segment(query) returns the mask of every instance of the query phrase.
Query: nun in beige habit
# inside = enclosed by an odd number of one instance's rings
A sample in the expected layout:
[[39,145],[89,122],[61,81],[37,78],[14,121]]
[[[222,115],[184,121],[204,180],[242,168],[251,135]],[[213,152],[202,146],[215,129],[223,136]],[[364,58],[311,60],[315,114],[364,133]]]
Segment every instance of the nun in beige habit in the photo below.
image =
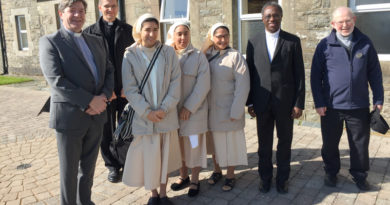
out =
[[[217,23],[211,27],[202,49],[206,56],[209,62],[211,77],[211,89],[208,97],[209,107],[209,130],[211,131],[214,144],[216,163],[215,167],[227,167],[227,172],[222,190],[229,191],[234,188],[235,179],[234,172],[235,166],[248,164],[247,157],[246,143],[244,130],[245,122],[245,105],[249,90],[249,74],[246,62],[243,56],[236,50],[229,47],[229,30],[227,25],[221,23]],[[208,181],[215,181],[215,175],[222,174],[214,172]]]
[[[126,49],[123,60],[122,71],[123,87],[125,95],[131,106],[135,111],[132,127],[132,132],[134,139],[129,148],[126,159],[122,181],[125,185],[136,187],[140,187],[144,186],[146,190],[151,190],[152,194],[147,204],[171,204],[171,201],[167,198],[166,193],[167,175],[171,172],[180,168],[182,163],[178,154],[180,150],[177,131],[179,127],[177,105],[180,99],[181,73],[179,61],[173,48],[169,46],[163,46],[159,54],[153,67],[147,82],[141,94],[140,95],[138,87],[156,50],[162,44],[157,40],[159,31],[159,22],[152,14],[145,14],[139,17],[133,29],[133,36],[136,42]],[[160,187],[160,193],[156,192],[158,187]]]
[[[188,197],[195,197],[199,192],[200,187],[199,178],[199,174],[201,167],[206,168],[207,164],[206,138],[205,134],[208,128],[207,122],[208,118],[208,110],[207,95],[210,89],[210,75],[208,62],[204,54],[197,49],[193,47],[190,41],[190,26],[185,22],[177,22],[171,26],[168,32],[166,44],[174,48],[179,59],[182,73],[181,86],[181,97],[178,105],[179,117],[179,138],[182,161],[182,167],[180,170],[180,179],[171,185],[171,189],[175,191],[183,189],[189,185]],[[192,177],[190,181],[187,168],[191,168]]]

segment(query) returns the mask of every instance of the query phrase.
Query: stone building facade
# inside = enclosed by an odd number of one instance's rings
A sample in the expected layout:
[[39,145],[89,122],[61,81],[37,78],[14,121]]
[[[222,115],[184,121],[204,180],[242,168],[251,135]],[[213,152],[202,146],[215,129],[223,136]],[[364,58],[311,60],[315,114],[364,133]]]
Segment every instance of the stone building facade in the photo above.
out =
[[[55,31],[60,27],[57,12],[57,7],[59,0],[1,0],[4,23],[9,69],[10,74],[41,75],[38,56],[38,39],[42,36]],[[263,28],[259,14],[262,6],[268,0],[188,0],[189,8],[187,19],[192,27],[191,40],[194,46],[200,48],[210,26],[217,22],[227,23],[231,30],[230,41],[232,47],[242,51],[245,55],[246,39]],[[306,99],[306,110],[301,120],[308,121],[318,121],[319,119],[315,112],[310,89],[310,72],[311,60],[317,43],[331,32],[331,13],[337,6],[349,6],[357,0],[279,0],[284,12],[282,25],[282,29],[301,37],[305,65],[307,94]],[[167,0],[119,0],[123,18],[128,24],[133,24],[139,15],[148,12],[160,17],[166,2],[176,2]],[[24,15],[26,20],[28,50],[21,50],[18,46],[17,26],[14,18],[19,15]],[[381,60],[385,83],[385,102],[390,102],[390,60]],[[88,4],[86,26],[94,23],[99,16],[97,6],[98,0],[87,0]],[[164,42],[165,33],[173,22],[168,20],[161,24],[161,38]],[[389,119],[390,113],[386,109],[384,115]],[[175,0],[180,4],[186,0]]]
[[[42,75],[39,63],[39,59],[38,55],[39,51],[38,47],[39,39],[43,35],[55,32],[59,28],[60,24],[57,11],[59,0],[49,1],[51,0],[2,0],[2,10],[5,38],[7,51],[8,65],[8,70],[10,74],[37,75]],[[25,29],[27,33],[26,44],[28,48],[21,49],[19,44],[20,42],[18,34],[18,23],[17,18],[20,16],[24,17]],[[95,22],[97,13],[97,6],[94,0],[87,0],[88,4],[87,13],[87,25]]]

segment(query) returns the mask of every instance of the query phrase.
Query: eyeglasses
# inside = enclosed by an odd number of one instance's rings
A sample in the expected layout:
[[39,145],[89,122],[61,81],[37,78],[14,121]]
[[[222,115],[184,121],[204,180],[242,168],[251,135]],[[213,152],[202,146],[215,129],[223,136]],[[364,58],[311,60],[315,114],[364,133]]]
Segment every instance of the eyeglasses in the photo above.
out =
[[351,25],[353,23],[352,19],[348,19],[350,20],[340,21],[335,22],[335,23],[337,26],[341,26],[345,24],[347,25]]
[[270,14],[262,17],[266,20],[271,20],[269,19],[274,18],[276,20],[277,20],[281,19],[281,15],[277,14],[273,14],[273,15]]
[[229,34],[225,34],[227,35],[218,35],[214,36],[215,38],[220,39],[225,38],[229,38]]

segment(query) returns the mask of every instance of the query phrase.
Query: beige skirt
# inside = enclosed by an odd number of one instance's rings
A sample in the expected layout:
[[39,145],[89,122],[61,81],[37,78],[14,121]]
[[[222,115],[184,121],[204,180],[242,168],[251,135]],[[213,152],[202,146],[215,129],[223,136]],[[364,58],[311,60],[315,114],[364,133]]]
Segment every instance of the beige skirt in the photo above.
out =
[[248,165],[247,157],[247,153],[245,137],[244,129],[226,132],[212,132],[215,148],[216,160],[218,164],[222,167],[242,165]]
[[198,167],[207,168],[207,160],[206,139],[206,135],[204,134],[199,134],[198,137],[198,146],[194,148],[193,149],[191,145],[190,138],[187,136],[181,136],[180,138],[183,142],[183,146],[181,149],[182,159],[185,161],[186,167],[191,168]]
[[127,153],[122,180],[124,184],[133,187],[140,187],[144,186],[146,190],[152,190],[158,188],[162,184],[167,184],[167,175],[181,167],[181,160],[179,154],[180,150],[177,130],[166,133],[154,135],[136,136],[131,144]]

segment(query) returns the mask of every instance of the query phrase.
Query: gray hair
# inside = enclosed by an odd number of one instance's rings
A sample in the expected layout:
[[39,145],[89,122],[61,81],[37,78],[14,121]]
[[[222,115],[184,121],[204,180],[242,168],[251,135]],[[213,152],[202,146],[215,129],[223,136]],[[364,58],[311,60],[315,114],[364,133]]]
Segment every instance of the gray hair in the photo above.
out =
[[81,2],[84,6],[85,11],[87,8],[87,2],[84,0],[61,0],[61,2],[59,4],[58,9],[59,11],[64,12],[64,10],[68,7],[72,6],[73,4],[77,2]]
[[281,14],[281,16],[283,16],[283,12],[282,8],[278,3],[274,1],[270,1],[270,2],[265,3],[261,10],[261,14],[264,15],[264,12],[267,7],[271,6],[277,8]]
[[343,6],[339,7],[338,7],[333,11],[332,16],[332,21],[333,21],[336,15],[340,10],[345,9],[347,10],[351,18],[354,18],[355,16],[355,15],[352,10],[351,8]]

